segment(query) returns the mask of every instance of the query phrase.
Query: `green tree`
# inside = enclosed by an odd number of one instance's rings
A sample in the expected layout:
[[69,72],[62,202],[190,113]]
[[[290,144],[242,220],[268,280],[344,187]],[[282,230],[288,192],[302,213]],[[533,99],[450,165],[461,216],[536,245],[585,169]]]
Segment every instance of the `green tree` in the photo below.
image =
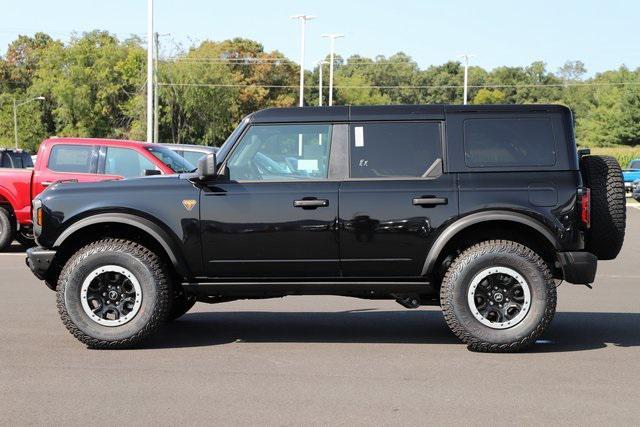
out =
[[501,104],[505,103],[506,95],[500,90],[496,89],[490,90],[492,89],[480,88],[473,99],[473,104]]
[[50,46],[43,54],[34,78],[34,82],[31,91],[45,96],[53,106],[56,133],[63,136],[130,137],[140,136],[131,133],[132,125],[135,120],[141,120],[137,97],[143,97],[144,81],[145,52],[140,46],[140,40],[132,39],[121,42],[114,36],[106,32],[94,31],[72,39],[68,46],[56,45]]

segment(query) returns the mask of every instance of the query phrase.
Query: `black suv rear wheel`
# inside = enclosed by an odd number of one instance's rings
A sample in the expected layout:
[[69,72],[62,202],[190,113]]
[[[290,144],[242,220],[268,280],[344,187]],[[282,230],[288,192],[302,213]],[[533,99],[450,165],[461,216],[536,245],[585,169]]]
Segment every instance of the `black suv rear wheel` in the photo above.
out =
[[168,272],[158,256],[148,249],[134,242],[121,239],[104,239],[90,244],[80,249],[65,265],[60,275],[57,291],[58,308],[62,321],[69,331],[80,341],[93,348],[125,348],[133,346],[149,336],[168,318],[171,301],[171,285]]
[[543,259],[530,249],[520,244],[509,241],[498,240],[479,243],[466,250],[454,260],[444,277],[441,289],[441,303],[445,319],[451,329],[471,350],[489,352],[509,352],[521,350],[535,341],[544,331],[554,316],[557,298],[555,286],[549,268]]

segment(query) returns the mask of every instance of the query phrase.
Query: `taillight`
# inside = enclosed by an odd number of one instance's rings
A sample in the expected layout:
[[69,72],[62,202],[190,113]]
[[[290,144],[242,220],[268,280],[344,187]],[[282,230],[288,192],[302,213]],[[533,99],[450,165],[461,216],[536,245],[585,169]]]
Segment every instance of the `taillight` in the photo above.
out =
[[591,223],[591,216],[590,209],[591,211],[590,194],[590,188],[582,188],[580,193],[581,193],[580,203],[581,209],[581,220],[583,224],[586,228],[589,228]]

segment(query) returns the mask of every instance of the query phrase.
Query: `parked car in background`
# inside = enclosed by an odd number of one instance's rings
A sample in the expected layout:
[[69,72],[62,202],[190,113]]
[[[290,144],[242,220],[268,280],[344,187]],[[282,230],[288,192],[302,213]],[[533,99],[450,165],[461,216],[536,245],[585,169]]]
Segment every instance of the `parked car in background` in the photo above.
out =
[[0,168],[31,168],[34,166],[31,155],[26,151],[18,149],[18,150],[2,148],[0,151]]
[[87,182],[137,177],[148,175],[183,173],[195,170],[194,166],[176,153],[160,145],[133,141],[74,138],[51,138],[41,143],[34,170],[21,169],[0,169],[0,251],[6,248],[15,239],[25,246],[33,245],[31,207],[31,200],[53,183],[61,181]]
[[640,179],[640,159],[635,159],[630,161],[627,167],[627,169],[623,170],[623,176],[625,187],[626,192],[633,192],[633,182]]
[[162,144],[162,145],[175,152],[186,159],[189,162],[194,165],[197,165],[198,160],[205,155],[211,153],[215,153],[218,151],[218,147],[213,147],[201,145],[191,144]]
[[640,179],[639,179],[635,181],[634,180],[633,185],[632,196],[636,201],[640,202]]

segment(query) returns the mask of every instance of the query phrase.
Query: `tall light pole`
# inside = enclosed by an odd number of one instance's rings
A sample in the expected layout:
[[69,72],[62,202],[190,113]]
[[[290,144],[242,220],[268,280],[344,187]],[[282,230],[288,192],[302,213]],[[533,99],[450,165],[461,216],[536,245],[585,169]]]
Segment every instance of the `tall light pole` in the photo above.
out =
[[13,110],[14,132],[14,139],[15,149],[18,150],[18,131],[17,112],[17,108],[28,103],[39,100],[40,101],[45,99],[42,95],[34,98],[18,103],[16,99],[17,98],[13,98]]
[[289,18],[292,19],[298,19],[301,24],[301,47],[300,70],[300,74],[299,105],[301,108],[304,104],[304,70],[305,48],[305,36],[306,22],[316,18],[315,16],[307,15],[296,15]]
[[341,34],[323,34],[322,37],[330,39],[330,62],[329,91],[329,106],[333,106],[333,89],[334,67],[334,60],[335,40],[345,36]]
[[153,40],[154,36],[153,25],[153,0],[147,0],[147,95],[146,118],[146,138],[147,142],[153,142],[153,92],[154,80],[153,76],[154,72],[153,65],[154,65],[153,56]]
[[157,31],[154,35],[155,58],[154,65],[154,99],[153,103],[154,107],[153,120],[154,124],[153,129],[153,142],[158,144],[159,140],[159,101],[158,78],[158,69],[159,47],[159,38],[170,35],[169,33],[163,34],[159,34]]
[[467,54],[463,54],[459,56],[464,59],[464,79],[463,100],[463,105],[467,105],[468,83],[468,75],[469,59],[473,57],[473,55]]
[[318,62],[319,74],[319,90],[318,95],[319,93],[319,101],[318,105],[321,106],[323,105],[323,65],[326,64],[326,61],[322,60]]

